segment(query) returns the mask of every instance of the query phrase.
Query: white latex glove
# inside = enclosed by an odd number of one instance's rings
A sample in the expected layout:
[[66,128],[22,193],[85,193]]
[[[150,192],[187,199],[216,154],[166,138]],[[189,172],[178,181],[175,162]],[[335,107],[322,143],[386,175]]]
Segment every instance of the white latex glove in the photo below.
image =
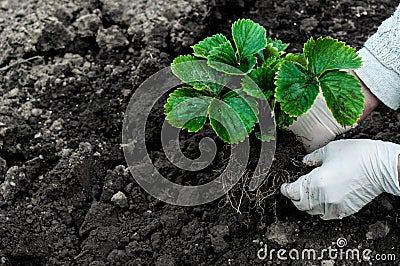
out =
[[308,165],[312,166],[323,165],[313,170],[308,174],[301,177],[296,181],[292,183],[286,183],[281,186],[281,193],[292,200],[294,204],[299,210],[306,211],[312,215],[321,215],[321,218],[325,220],[342,218],[355,213],[377,196],[383,192],[399,196],[400,194],[398,167],[399,156],[400,152],[400,145],[387,142],[370,140],[341,140],[331,142],[326,146],[315,151],[305,156],[303,162]]
[[297,137],[303,144],[308,153],[324,146],[331,141],[335,139],[336,136],[342,134],[351,129],[351,127],[343,127],[337,123],[332,113],[328,108],[324,98],[320,92],[311,109],[305,114],[297,118],[297,119],[289,128]]

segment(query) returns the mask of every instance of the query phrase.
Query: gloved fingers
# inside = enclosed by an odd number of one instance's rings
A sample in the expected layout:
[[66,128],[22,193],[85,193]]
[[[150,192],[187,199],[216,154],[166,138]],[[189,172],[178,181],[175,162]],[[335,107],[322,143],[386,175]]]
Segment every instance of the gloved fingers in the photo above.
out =
[[[316,210],[305,211],[310,215],[313,216],[317,216],[322,219],[323,214],[324,215],[321,211],[320,209],[316,209]],[[325,220],[324,218],[323,220]]]
[[320,215],[321,217],[321,219],[324,214],[324,207],[322,205],[318,204],[318,205],[312,207],[314,208],[306,212],[309,214],[312,215]]
[[325,149],[325,147],[322,147],[303,157],[303,163],[309,166],[318,166],[322,164],[324,159]]
[[303,182],[306,176],[306,175],[299,177],[297,180],[291,183],[286,183],[282,184],[280,190],[283,195],[288,198],[292,200],[299,201],[301,196],[300,195],[303,190],[302,187]]
[[286,183],[282,184],[280,190],[283,195],[288,198],[292,200],[299,200],[300,198],[300,193],[299,186],[296,185],[294,181],[293,183]]
[[311,209],[310,199],[309,197],[310,183],[311,177],[310,179],[310,174],[308,174],[299,178],[299,179],[292,183],[286,183],[281,186],[281,193],[285,196],[292,200],[293,204],[300,210],[303,211],[307,211]]
[[343,206],[333,204],[329,206],[328,205],[326,211],[320,218],[324,220],[342,219],[356,212],[357,211],[351,211],[347,210],[347,213],[344,209]]
[[372,199],[369,199],[365,201],[358,201],[357,198],[348,198],[346,199],[340,200],[339,202],[335,203],[329,203],[325,204],[325,212],[321,217],[321,219],[325,220],[340,219],[351,215],[357,212],[371,200]]

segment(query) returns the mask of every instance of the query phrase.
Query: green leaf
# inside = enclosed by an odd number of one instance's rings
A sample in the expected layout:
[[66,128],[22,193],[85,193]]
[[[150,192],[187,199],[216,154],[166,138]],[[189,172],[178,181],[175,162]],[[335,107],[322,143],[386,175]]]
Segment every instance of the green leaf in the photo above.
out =
[[315,41],[313,37],[312,37],[304,44],[303,53],[304,55],[307,60],[312,56],[312,53],[315,47]]
[[231,75],[243,75],[244,73],[236,67],[234,66],[229,65],[225,63],[216,61],[212,60],[214,61],[209,60],[211,61],[208,61],[208,65],[212,68],[223,73],[225,73]]
[[256,56],[259,60],[260,62],[264,63],[266,59],[264,55],[264,50],[260,50],[256,55]]
[[205,93],[189,87],[183,87],[178,89],[177,89],[172,93],[170,94],[166,104],[164,105],[166,116],[166,120],[174,127],[186,129],[190,132],[196,132],[200,130],[203,126],[206,121],[208,113],[208,108],[213,98],[209,97]]
[[267,40],[267,44],[277,49],[277,51],[281,54],[286,50],[289,45],[282,42],[282,41],[275,38],[274,41],[272,38],[268,38]]
[[212,36],[205,39],[192,47],[194,52],[193,54],[197,57],[199,57],[207,59],[213,49],[220,46],[220,45],[225,43],[229,41],[228,40],[224,35],[220,34],[216,34]]
[[326,37],[325,38],[319,37],[316,42],[312,38],[305,44],[304,48],[304,52],[305,56],[308,61],[309,65],[309,70],[314,74],[319,76],[326,71],[332,70],[349,69],[356,69],[362,66],[362,59],[354,49],[344,43],[332,38]]
[[295,63],[297,63],[301,65],[306,68],[307,66],[307,61],[303,54],[297,53],[295,54],[289,53],[285,56],[285,60],[288,61]]
[[286,128],[292,124],[296,119],[296,117],[291,116],[286,113],[282,110],[281,106],[278,102],[275,106],[274,110],[275,120],[276,125],[281,128]]
[[267,41],[267,45],[260,55],[260,52],[259,55],[262,59],[264,61],[268,59],[276,58],[276,59],[280,58],[283,53],[284,55],[284,50],[290,45],[282,43],[282,41],[278,40],[277,39],[273,40],[270,38],[268,38]]
[[249,56],[253,55],[257,53],[261,50],[267,45],[266,32],[265,28],[249,19],[241,19],[237,21],[232,25],[232,34],[238,53],[239,57],[239,61]]
[[274,58],[279,58],[280,56],[280,54],[277,48],[272,46],[273,45],[267,45],[263,51],[263,55],[265,59]]
[[242,87],[245,92],[249,95],[257,98],[263,100],[267,100],[273,95],[275,86],[274,82],[275,74],[275,69],[268,67],[259,67],[259,68],[252,70],[247,76],[243,78],[242,83]]
[[210,61],[215,61],[224,63],[233,66],[235,66],[237,63],[236,55],[230,42],[228,41],[214,48],[209,54],[208,59]]
[[202,90],[206,90],[212,93],[213,95],[218,96],[223,87],[228,83],[229,77],[223,73],[219,73],[211,67],[207,65],[207,61],[203,60],[197,60],[194,56],[188,55],[184,55],[176,58],[173,62],[171,66],[172,71],[174,75],[175,75],[185,83],[193,86],[197,89]]
[[242,71],[244,75],[250,73],[256,64],[257,63],[257,59],[253,56],[249,56],[241,59],[243,60],[241,61],[239,66],[238,67],[239,70]]
[[213,60],[209,60],[208,63],[209,66],[221,72],[232,75],[245,75],[247,74],[253,69],[257,62],[256,58],[252,56],[250,56],[242,60],[241,64],[233,66],[222,62],[220,62]]
[[229,91],[222,97],[222,101],[226,103],[238,114],[240,118],[244,123],[246,127],[248,133],[252,132],[254,128],[254,124],[258,122],[258,105],[256,100],[250,97],[247,97],[242,93],[234,91]]
[[235,144],[243,141],[254,128],[254,124],[258,122],[258,114],[257,103],[254,99],[246,98],[234,91],[230,91],[223,96],[221,100],[217,99],[213,99],[209,107],[210,124],[218,136],[224,141],[231,144]]
[[281,103],[283,111],[292,116],[299,116],[307,112],[313,104],[319,92],[319,85],[317,80],[313,77],[308,75],[306,71],[302,66],[293,64],[292,62],[285,61],[281,66],[276,78],[276,100]]
[[281,65],[284,61],[284,59],[280,58],[268,58],[262,65],[262,67],[266,68],[270,68],[276,70],[274,71],[278,71],[280,69]]
[[322,91],[328,107],[331,110],[334,117],[339,124],[343,126],[347,126],[355,124],[359,119],[362,114],[364,107],[364,96],[361,90],[361,85],[356,77],[343,71],[335,71],[333,72],[326,72],[320,80]]

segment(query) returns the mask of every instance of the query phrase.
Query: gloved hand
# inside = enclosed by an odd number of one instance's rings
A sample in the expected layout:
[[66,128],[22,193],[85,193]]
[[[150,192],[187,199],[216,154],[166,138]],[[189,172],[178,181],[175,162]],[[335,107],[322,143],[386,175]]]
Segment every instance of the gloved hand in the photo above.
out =
[[[305,114],[297,118],[297,119],[289,128],[302,142],[308,153],[324,146],[331,141],[337,136],[344,133],[353,127],[344,127],[337,123],[332,113],[327,106],[322,94],[320,92],[311,109]],[[364,83],[360,79],[360,82],[365,98],[364,112],[359,121],[360,122],[374,110],[379,105],[379,101],[369,90]],[[358,78],[356,74],[352,71],[348,72],[352,74]]]
[[330,143],[324,147],[317,150],[305,156],[303,162],[308,165],[313,166],[322,165],[313,170],[308,174],[301,177],[296,181],[292,183],[286,183],[281,186],[281,193],[292,200],[294,204],[299,210],[306,211],[312,215],[321,215],[321,218],[325,220],[342,218],[355,213],[377,196],[383,192],[385,192],[395,195],[400,195],[398,166],[399,162],[400,146],[392,143],[374,140],[339,140]]

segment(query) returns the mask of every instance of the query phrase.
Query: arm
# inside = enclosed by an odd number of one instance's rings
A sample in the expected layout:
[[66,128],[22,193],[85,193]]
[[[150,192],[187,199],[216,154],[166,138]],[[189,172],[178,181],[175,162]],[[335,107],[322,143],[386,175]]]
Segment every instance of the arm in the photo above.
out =
[[[352,73],[360,79],[365,97],[365,108],[362,116],[360,122],[379,105],[380,100],[392,109],[396,109],[400,107],[400,5],[395,12],[390,18],[383,22],[376,33],[368,39],[360,53],[363,57],[364,61],[363,67]],[[398,178],[400,184],[400,154],[398,160]],[[369,86],[373,92],[370,91],[367,86]]]
[[[366,97],[365,109],[360,121],[361,121],[379,104],[379,100],[392,109],[396,109],[400,107],[400,5],[395,12],[390,18],[383,22],[376,33],[368,39],[360,53],[364,60],[364,64],[362,68],[356,70],[354,74],[362,81],[361,83],[368,92],[364,92]],[[398,165],[398,178],[400,184],[400,156],[399,154]],[[368,90],[367,85],[372,91]]]
[[359,53],[363,59],[363,66],[355,72],[359,78],[379,100],[392,109],[396,109],[400,107],[400,5],[393,15],[382,23],[377,32],[368,39]]

